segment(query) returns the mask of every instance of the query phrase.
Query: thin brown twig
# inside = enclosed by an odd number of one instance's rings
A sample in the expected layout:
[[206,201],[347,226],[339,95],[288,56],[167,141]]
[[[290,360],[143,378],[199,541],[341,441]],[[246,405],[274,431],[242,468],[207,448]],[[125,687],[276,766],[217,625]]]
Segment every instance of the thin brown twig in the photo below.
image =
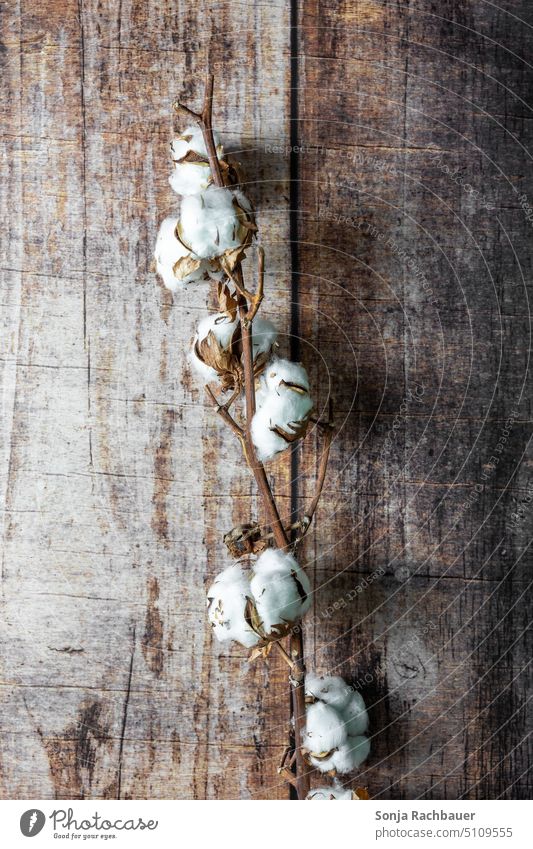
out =
[[225,265],[224,267],[224,271],[227,275],[234,285],[238,293],[244,298],[248,301],[253,302],[255,296],[250,292],[246,289],[242,282],[238,277],[230,268]]
[[294,662],[279,640],[272,640],[271,645],[275,646],[277,650],[283,658],[286,663],[292,671],[294,668]]
[[225,405],[221,404],[209,386],[206,386],[206,392],[212,403],[216,411],[241,441],[244,437],[244,432],[231,415]]
[[[240,294],[238,298],[242,337],[246,413],[245,450],[246,458],[260,491],[267,516],[268,521],[271,527],[277,547],[285,550],[289,545],[289,541],[282,523],[263,465],[257,458],[251,435],[251,424],[255,411],[255,381],[253,369],[252,325],[246,322],[247,314],[246,300]],[[242,273],[239,265],[238,270]]]
[[[247,320],[248,311],[245,299],[238,295],[243,351],[246,406],[246,418],[247,422],[245,443],[249,463],[261,493],[277,547],[285,550],[290,544],[278,512],[263,465],[257,459],[251,436],[251,424],[255,409],[255,383],[253,369],[252,323]],[[295,732],[296,770],[295,785],[299,800],[305,800],[310,788],[309,773],[306,767],[301,749],[301,741],[305,726],[305,668],[303,658],[303,638],[301,632],[297,635],[293,635],[290,640],[290,656],[294,664],[291,670],[291,686]],[[242,270],[239,264],[237,271],[240,281],[242,278]]]
[[200,126],[205,144],[212,176],[213,182],[217,187],[224,187],[225,184],[215,146],[212,129],[212,115],[214,75],[208,72],[206,78],[202,111],[201,113],[197,113],[181,103],[178,99],[173,105],[175,110],[186,114]]
[[308,509],[301,520],[301,526],[302,530],[300,535],[295,542],[295,545],[299,544],[307,532],[313,520],[322,492],[326,476],[331,445],[334,433],[333,427],[329,425],[323,426],[324,436],[324,443],[320,460],[317,480],[315,494],[311,503]]

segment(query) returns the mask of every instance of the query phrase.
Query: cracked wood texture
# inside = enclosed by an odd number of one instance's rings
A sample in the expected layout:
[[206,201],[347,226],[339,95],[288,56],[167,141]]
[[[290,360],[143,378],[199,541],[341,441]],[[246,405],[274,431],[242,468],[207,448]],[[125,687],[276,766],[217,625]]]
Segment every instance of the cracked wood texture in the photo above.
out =
[[[210,297],[194,288],[174,299],[156,281],[149,268],[158,222],[178,206],[167,182],[175,97],[199,107],[207,56],[216,75],[215,124],[241,165],[255,206],[267,260],[265,315],[279,324],[283,351],[295,334],[322,410],[331,391],[338,428],[324,496],[304,548],[316,594],[304,628],[308,668],[344,675],[362,690],[371,711],[372,756],[354,782],[380,798],[522,798],[527,796],[527,568],[532,527],[530,324],[527,290],[531,280],[530,161],[531,110],[527,103],[533,20],[525,2],[498,9],[484,2],[394,3],[355,0],[258,3],[48,0],[37,8],[21,1],[2,11],[2,254],[0,483],[2,494],[2,798],[288,798],[275,769],[286,745],[289,705],[287,675],[278,658],[249,666],[245,651],[214,643],[205,616],[205,586],[228,561],[220,537],[233,525],[259,515],[260,506],[232,436],[210,410],[184,364],[185,349]],[[321,438],[313,431],[295,457],[298,497],[286,456],[269,468],[283,515],[312,497]]]

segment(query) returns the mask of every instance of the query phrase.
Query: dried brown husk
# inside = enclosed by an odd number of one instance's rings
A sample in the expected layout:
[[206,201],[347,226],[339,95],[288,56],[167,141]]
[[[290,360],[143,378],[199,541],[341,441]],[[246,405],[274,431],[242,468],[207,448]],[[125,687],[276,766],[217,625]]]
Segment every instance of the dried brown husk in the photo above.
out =
[[369,800],[370,798],[367,788],[359,787],[352,791],[352,799],[363,800]]
[[270,633],[266,633],[261,619],[259,615],[254,600],[248,596],[244,614],[246,621],[249,626],[260,638],[257,648],[265,647],[270,643],[287,635],[290,631],[292,623],[286,622],[274,624],[271,629]]
[[176,278],[182,280],[199,269],[202,261],[189,256],[183,256],[173,266],[173,273]]
[[251,245],[254,235],[257,230],[254,218],[253,211],[248,212],[239,204],[238,200],[234,196],[233,204],[236,209],[236,213],[239,223],[234,235],[235,240],[241,242],[237,247],[228,249],[221,254],[217,259],[221,269],[229,275],[233,272],[238,263],[244,258],[247,248]]
[[284,386],[293,391],[297,393],[302,395],[307,394],[308,391],[306,387],[294,382],[289,382],[284,380],[280,380],[279,386]]
[[243,368],[241,361],[242,348],[240,324],[237,324],[228,348],[223,348],[214,333],[210,331],[203,339],[196,341],[194,348],[195,354],[203,363],[216,371],[223,389],[225,390],[242,385]]
[[261,538],[261,530],[259,525],[238,525],[224,535],[224,541],[231,555],[237,559],[250,554],[258,554],[264,550],[268,545],[267,541]]
[[319,753],[307,750],[308,756],[320,761],[326,760],[332,756],[334,752],[338,750],[336,747],[328,751],[318,752]]
[[224,283],[219,283],[217,291],[219,310],[219,312],[228,316],[231,321],[234,321],[236,317],[238,308],[238,302],[235,296],[230,291],[229,287]]
[[[205,165],[207,167],[211,167],[207,157],[193,150],[188,150],[181,158],[177,159],[171,158],[175,165],[188,164],[188,163]],[[227,170],[231,166],[220,156],[223,156],[223,148],[219,145],[216,150],[221,170]],[[188,143],[194,138],[189,134],[186,135],[181,135],[179,138]]]
[[[216,371],[219,377],[223,390],[232,389],[242,386],[244,371],[242,360],[242,339],[240,322],[238,323],[233,334],[229,347],[225,349],[221,346],[213,332],[209,332],[207,336],[195,343],[195,354],[202,362]],[[219,283],[217,292],[219,310],[221,314],[220,321],[225,315],[232,321],[236,320],[238,309],[238,300],[225,283]],[[269,359],[270,351],[259,354],[254,361],[253,367],[255,378],[261,375]],[[246,553],[258,553],[264,549],[265,545],[258,546],[251,551]]]
[[303,586],[303,585],[299,579],[296,572],[292,569],[291,575],[296,585],[296,588],[302,602],[305,603],[307,599],[308,595]]
[[265,368],[271,357],[272,349],[268,350],[270,351],[263,352],[257,355],[254,361],[253,366],[254,377],[257,378],[262,374]]
[[309,418],[307,418],[294,422],[289,422],[288,425],[291,429],[291,431],[287,431],[278,425],[271,427],[270,430],[278,435],[288,444],[290,444],[304,437],[306,434],[309,422]]
[[[207,599],[208,603],[207,607],[209,613],[213,612],[213,618],[221,617],[224,615],[222,600],[219,598],[216,606],[212,612],[211,607],[216,598],[208,596]],[[224,624],[224,619],[218,618],[218,624]],[[217,623],[215,622],[210,622],[211,626],[214,627]]]

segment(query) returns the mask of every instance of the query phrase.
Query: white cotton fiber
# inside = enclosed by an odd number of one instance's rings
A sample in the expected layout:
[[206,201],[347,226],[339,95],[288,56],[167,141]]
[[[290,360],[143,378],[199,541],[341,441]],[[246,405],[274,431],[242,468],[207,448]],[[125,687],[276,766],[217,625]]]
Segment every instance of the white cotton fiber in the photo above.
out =
[[189,252],[176,236],[175,229],[179,219],[175,217],[168,217],[161,223],[158,234],[154,254],[157,272],[161,277],[166,288],[174,292],[181,288],[187,283],[205,279],[206,275],[205,265],[201,265],[193,272],[182,279],[177,278],[174,273],[174,265],[179,260],[188,256]]
[[218,575],[208,591],[208,615],[217,638],[222,641],[235,640],[248,647],[254,646],[263,638],[275,638],[280,636],[280,626],[289,626],[303,615],[309,608],[311,601],[309,580],[292,555],[286,552],[269,548],[258,557],[251,580],[240,565],[231,566]]
[[306,800],[353,800],[353,793],[349,788],[345,788],[336,781],[332,786],[322,786],[315,788],[308,793]]
[[305,680],[305,690],[306,696],[311,696],[333,706],[336,710],[341,711],[348,706],[351,696],[356,692],[339,676],[331,676],[327,677],[308,674]]
[[277,390],[264,395],[258,392],[258,399],[261,403],[252,420],[251,430],[252,438],[258,457],[261,461],[266,461],[287,448],[289,444],[304,435],[309,415],[314,404],[308,393],[284,392],[279,395]]
[[368,757],[370,750],[370,742],[366,736],[349,736],[345,743],[332,752],[331,756],[325,759],[319,759],[310,754],[310,761],[318,770],[324,773],[329,772],[333,770],[340,775],[356,771]]
[[343,708],[341,712],[346,725],[348,735],[357,736],[364,734],[368,728],[368,716],[362,695],[357,691],[351,690],[351,694],[348,702]]
[[[370,741],[364,734],[368,727],[368,717],[363,698],[360,693],[352,688],[339,676],[319,676],[308,674],[305,681],[306,699],[318,699],[308,706],[306,712],[306,732],[304,745],[309,751],[309,760],[318,770],[324,773],[334,771],[339,774],[349,773],[359,768],[368,756],[370,749]],[[333,744],[320,751],[312,746],[314,730],[326,721],[330,723],[330,727],[337,731],[342,727],[342,734],[325,738],[325,742]]]
[[249,648],[257,644],[259,637],[249,626],[245,617],[245,612],[247,597],[250,593],[249,582],[243,569],[237,565],[232,565],[219,574],[207,592],[208,610],[208,616],[217,639],[223,642],[234,640]]
[[270,321],[257,316],[252,323],[252,347],[254,360],[261,355],[269,353],[277,339],[278,333],[277,329]]
[[276,625],[284,625],[296,621],[309,609],[311,602],[311,589],[308,577],[291,554],[275,549],[270,548],[261,554],[254,566],[254,574],[250,583],[257,610],[266,632],[270,633]]
[[186,162],[181,164],[177,164],[174,169],[169,178],[169,183],[171,187],[176,193],[184,196],[198,193],[205,190],[212,183],[212,175],[210,166],[205,162]]
[[[190,151],[203,157],[207,160],[208,157],[202,132],[199,126],[189,126],[184,130],[182,134],[173,140],[171,144],[171,152],[172,158],[175,163],[181,161]],[[218,158],[220,159],[224,156],[218,133],[214,132],[213,135]]]
[[302,390],[309,391],[310,386],[306,369],[299,363],[294,363],[284,358],[274,357],[269,363],[264,373],[265,388],[269,391],[279,390],[282,383],[297,390]]
[[197,332],[194,338],[189,357],[192,365],[205,384],[218,380],[219,374],[216,370],[201,359],[198,355],[197,344],[208,339],[210,333],[212,333],[222,349],[229,350],[234,334],[239,321],[238,317],[233,320],[226,314],[216,313],[206,317],[200,321]]
[[243,243],[246,233],[239,216],[239,208],[234,202],[235,193],[228,189],[212,186],[200,193],[184,197],[182,202],[178,230],[181,239],[196,257],[207,259],[220,256],[226,251],[240,247]]
[[320,701],[308,706],[306,712],[306,727],[303,737],[303,745],[310,753],[310,758],[314,765],[316,760],[319,764],[321,761],[319,756],[330,752],[345,744],[347,737],[346,731],[340,715],[330,706]]

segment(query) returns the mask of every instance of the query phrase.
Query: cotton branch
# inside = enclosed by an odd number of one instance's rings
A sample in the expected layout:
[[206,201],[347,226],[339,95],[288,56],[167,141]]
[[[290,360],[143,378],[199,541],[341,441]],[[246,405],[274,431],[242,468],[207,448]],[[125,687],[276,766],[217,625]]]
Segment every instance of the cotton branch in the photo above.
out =
[[334,433],[334,429],[331,424],[332,416],[331,414],[332,410],[331,399],[330,401],[328,422],[323,424],[318,423],[324,434],[324,442],[321,455],[315,493],[313,499],[300,524],[302,531],[295,544],[299,544],[307,532],[312,522],[322,493],[328,466],[331,445]]
[[[276,547],[282,553],[291,547],[290,535],[283,525],[263,464],[258,458],[252,435],[252,421],[256,411],[253,339],[253,322],[262,303],[264,294],[264,251],[258,248],[258,282],[255,294],[250,293],[244,283],[241,263],[222,265],[227,276],[234,283],[240,326],[240,342],[242,346],[242,362],[246,415],[245,426],[239,425],[228,410],[235,397],[237,387],[228,402],[222,405],[211,389],[206,387],[208,397],[222,419],[239,439],[247,462],[257,484],[267,521],[270,526]],[[294,753],[289,765],[281,764],[280,773],[296,788],[299,799],[305,799],[309,791],[309,770],[304,760],[302,740],[306,725],[305,676],[303,637],[300,629],[291,635],[289,653],[276,639],[275,644],[290,669],[290,677],[295,734]],[[178,101],[173,105],[176,110],[186,115],[199,125],[204,141],[213,182],[217,187],[224,188],[225,183],[213,136],[212,115],[214,76],[207,74],[202,109],[198,114]],[[316,493],[301,525],[303,537],[314,515],[323,488],[332,434],[330,429],[326,429],[324,446],[320,462]],[[296,775],[289,770],[294,760],[296,767]],[[258,635],[261,629],[250,621]],[[297,429],[292,439],[298,438],[299,434]],[[293,385],[293,389],[300,392],[301,388]],[[306,420],[301,423],[305,432]],[[292,434],[287,434],[288,442]]]
[[238,438],[242,441],[244,437],[244,432],[229,412],[226,404],[221,404],[209,386],[206,386],[206,391],[215,408],[215,411],[220,415],[224,422],[228,425]]

